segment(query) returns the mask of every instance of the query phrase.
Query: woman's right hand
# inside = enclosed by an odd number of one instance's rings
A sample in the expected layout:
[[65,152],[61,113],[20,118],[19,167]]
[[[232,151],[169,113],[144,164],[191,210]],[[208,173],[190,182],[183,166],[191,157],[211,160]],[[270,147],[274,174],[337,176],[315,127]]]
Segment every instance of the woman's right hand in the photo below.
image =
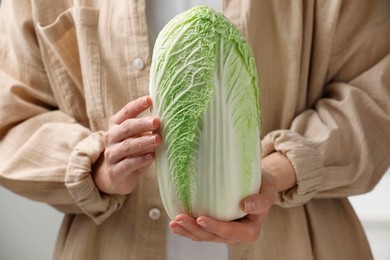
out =
[[154,161],[154,149],[161,144],[162,140],[161,135],[152,133],[160,127],[160,122],[159,118],[153,117],[147,117],[139,118],[136,116],[152,106],[152,100],[149,95],[130,102],[109,119],[109,128],[104,138],[105,150],[103,155],[94,167],[93,177],[96,185],[100,191],[110,194],[121,194],[123,195],[131,193],[136,187],[141,171],[138,170],[149,165]]

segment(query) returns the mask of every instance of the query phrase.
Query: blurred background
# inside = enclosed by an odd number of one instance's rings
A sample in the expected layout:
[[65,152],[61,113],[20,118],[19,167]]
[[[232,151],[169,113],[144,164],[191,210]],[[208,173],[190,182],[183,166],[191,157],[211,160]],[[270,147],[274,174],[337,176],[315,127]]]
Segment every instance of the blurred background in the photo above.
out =
[[[49,206],[25,199],[12,193],[0,186],[0,260],[28,260],[32,259],[47,260],[52,259],[52,253],[56,238],[63,215],[59,212]],[[374,255],[374,260],[390,260],[390,168],[383,178],[373,191],[363,195],[350,197],[350,200],[358,215],[361,220]]]

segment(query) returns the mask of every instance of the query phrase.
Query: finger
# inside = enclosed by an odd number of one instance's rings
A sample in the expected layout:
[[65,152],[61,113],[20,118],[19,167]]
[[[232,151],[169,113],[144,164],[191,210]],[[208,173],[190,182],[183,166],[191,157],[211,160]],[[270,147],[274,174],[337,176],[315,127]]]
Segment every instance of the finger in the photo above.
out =
[[216,235],[206,231],[202,227],[197,224],[195,219],[192,217],[188,215],[184,214],[180,214],[175,218],[174,222],[178,225],[183,229],[192,235],[200,239],[200,241],[208,241],[219,242],[222,240],[216,236]]
[[152,101],[151,97],[147,96],[144,96],[132,101],[128,103],[119,111],[110,118],[110,125],[116,124],[120,124],[126,120],[127,119],[136,117],[141,113],[152,105]]
[[128,157],[113,165],[107,169],[107,173],[110,179],[114,182],[119,177],[123,175],[129,175],[139,169],[150,165],[153,161],[155,157],[153,153],[148,153],[150,154],[147,154],[135,157]]
[[[237,243],[231,243],[231,241],[226,240],[219,237],[204,230],[202,231],[208,235],[198,233],[196,234],[192,232],[194,231],[190,231],[184,227],[183,228],[183,223],[179,224],[174,220],[172,221],[171,221],[169,225],[172,230],[172,232],[176,234],[190,239],[194,241],[203,241],[222,243],[235,244]],[[199,225],[195,223],[194,223],[194,225]],[[200,235],[201,237],[198,236]]]
[[106,146],[109,146],[110,144],[120,142],[130,137],[146,135],[145,133],[149,134],[156,130],[160,127],[160,119],[155,117],[147,117],[143,118],[134,118],[128,119],[123,122],[119,125],[112,125],[110,131],[106,132],[105,141]]
[[272,206],[278,197],[278,193],[273,179],[271,175],[263,171],[262,178],[262,184],[259,193],[249,196],[241,201],[240,206],[243,211],[249,214],[266,214]]
[[240,221],[230,221],[232,222],[221,221],[214,219],[202,216],[202,217],[197,218],[196,222],[203,228],[207,231],[214,234],[219,237],[226,240],[234,242],[239,242],[252,243],[256,241],[258,237],[260,232],[261,218],[257,217],[257,215],[251,215],[251,218],[245,218]]
[[201,241],[201,239],[184,228],[181,225],[174,221],[171,221],[169,224],[170,227],[173,233],[174,233],[181,236],[186,237],[194,241]]
[[131,157],[135,157],[148,154],[148,153],[152,153],[152,155],[155,151],[154,147],[153,149],[147,149],[143,151],[136,153],[130,156]]
[[105,152],[105,156],[106,160],[109,164],[114,164],[128,157],[135,157],[138,155],[146,154],[147,152],[152,150],[161,144],[162,140],[161,136],[158,134],[154,134],[152,135],[139,137],[137,138],[129,138],[119,143],[117,143],[106,148]]
[[240,205],[242,210],[246,213],[251,214],[263,214],[267,213],[273,204],[274,200],[273,196],[271,196],[268,194],[255,194],[246,198],[242,201]]

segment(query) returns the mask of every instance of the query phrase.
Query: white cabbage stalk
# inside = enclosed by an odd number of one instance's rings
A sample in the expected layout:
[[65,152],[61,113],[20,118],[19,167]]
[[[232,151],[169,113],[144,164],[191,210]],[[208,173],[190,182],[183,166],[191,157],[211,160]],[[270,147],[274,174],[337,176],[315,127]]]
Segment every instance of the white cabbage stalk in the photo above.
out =
[[257,72],[250,47],[234,25],[221,14],[205,6],[198,6],[178,15],[165,26],[158,36],[154,49],[150,78],[150,94],[154,102],[152,114],[161,118],[162,125],[160,130],[163,138],[163,143],[156,151],[156,161],[160,193],[165,208],[170,218],[174,218],[178,213],[186,213],[196,217],[203,215],[226,221],[242,218],[245,214],[240,208],[240,200],[259,191],[261,171],[260,162],[261,157],[259,100]]

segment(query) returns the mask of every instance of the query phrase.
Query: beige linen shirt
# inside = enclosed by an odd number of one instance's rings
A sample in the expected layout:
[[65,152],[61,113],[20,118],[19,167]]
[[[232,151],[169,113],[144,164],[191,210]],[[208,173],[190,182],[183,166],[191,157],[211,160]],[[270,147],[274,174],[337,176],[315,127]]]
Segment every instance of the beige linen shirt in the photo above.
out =
[[[107,128],[109,117],[131,100],[147,94],[151,56],[148,45],[144,0],[119,0],[111,1],[89,0],[7,0],[2,3],[0,15],[0,184],[10,190],[28,198],[50,204],[66,214],[56,244],[53,259],[154,259],[164,259],[167,216],[163,213],[158,219],[148,217],[150,208],[157,208],[164,212],[159,194],[154,166],[145,169],[137,189],[128,196],[106,195],[97,190],[91,177],[92,166],[104,149],[102,134]],[[296,172],[297,186],[280,194],[278,205],[273,206],[263,226],[257,243],[231,248],[231,259],[371,259],[372,255],[361,226],[346,196],[370,191],[380,179],[390,164],[390,7],[386,0],[322,0],[271,1],[263,0],[223,0],[223,13],[241,30],[253,49],[258,71],[261,96],[263,150],[265,155],[277,150],[289,158]]]

